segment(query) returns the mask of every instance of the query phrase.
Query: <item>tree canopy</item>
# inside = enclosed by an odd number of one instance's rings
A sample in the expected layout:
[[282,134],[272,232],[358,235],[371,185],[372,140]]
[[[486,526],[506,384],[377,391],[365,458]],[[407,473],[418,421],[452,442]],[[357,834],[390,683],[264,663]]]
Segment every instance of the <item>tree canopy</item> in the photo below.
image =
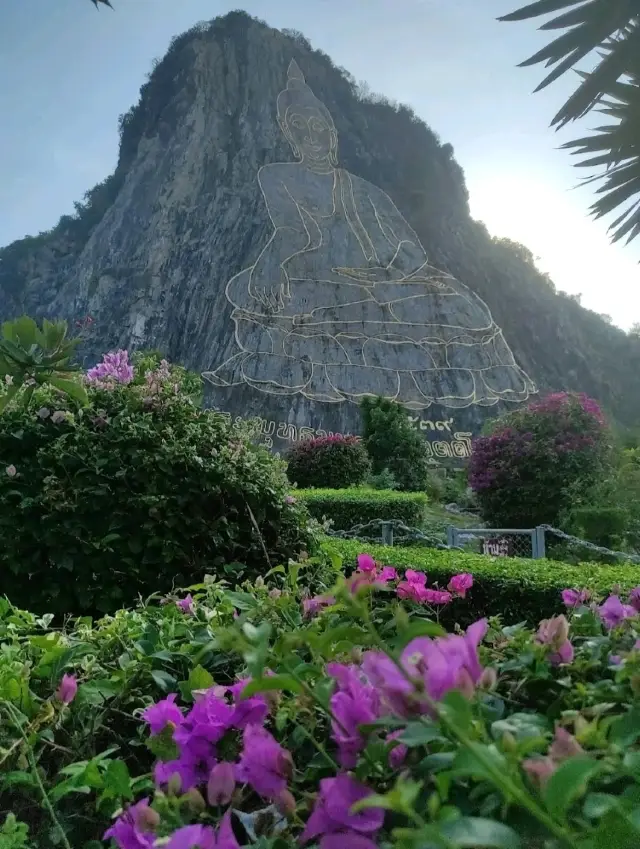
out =
[[[535,91],[540,91],[571,69],[576,70],[581,82],[551,121],[553,127],[561,128],[595,110],[608,118],[608,122],[594,128],[590,135],[567,142],[564,147],[581,159],[575,165],[592,171],[585,181],[599,181],[598,197],[591,207],[592,214],[598,219],[616,210],[619,214],[609,227],[614,242],[626,236],[628,243],[640,233],[640,0],[539,0],[499,19],[503,21],[519,21],[546,15],[556,15],[541,25],[540,30],[564,31],[520,66],[531,66],[542,62],[551,69]],[[594,58],[599,57],[592,70],[586,72],[575,67],[586,57]]]

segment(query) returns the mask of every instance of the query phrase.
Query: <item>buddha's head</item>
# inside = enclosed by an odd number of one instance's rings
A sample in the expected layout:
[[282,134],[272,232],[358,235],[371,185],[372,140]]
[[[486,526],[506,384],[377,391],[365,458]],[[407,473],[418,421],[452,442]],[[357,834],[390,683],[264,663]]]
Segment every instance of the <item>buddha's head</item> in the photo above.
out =
[[277,103],[278,121],[283,132],[290,144],[295,157],[313,167],[324,169],[333,168],[337,163],[337,132],[331,114],[325,106],[314,94],[305,81],[304,76],[296,62],[292,60],[289,66],[287,88],[280,93]]

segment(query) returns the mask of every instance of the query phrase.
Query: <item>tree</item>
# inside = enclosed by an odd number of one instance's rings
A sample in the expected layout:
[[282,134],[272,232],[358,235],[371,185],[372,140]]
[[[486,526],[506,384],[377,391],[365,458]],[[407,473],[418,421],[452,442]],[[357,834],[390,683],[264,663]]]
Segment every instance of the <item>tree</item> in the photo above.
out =
[[578,71],[581,82],[550,123],[559,129],[595,110],[613,120],[596,128],[590,135],[567,142],[563,146],[582,160],[576,163],[579,168],[597,169],[585,182],[599,181],[598,198],[589,208],[597,220],[617,209],[620,214],[609,227],[614,242],[626,236],[628,243],[640,233],[640,0],[539,0],[499,19],[503,21],[517,21],[561,13],[541,26],[541,30],[565,30],[562,34],[520,65],[529,66],[543,62],[552,69],[535,91],[542,90],[595,51],[600,58],[591,72]]

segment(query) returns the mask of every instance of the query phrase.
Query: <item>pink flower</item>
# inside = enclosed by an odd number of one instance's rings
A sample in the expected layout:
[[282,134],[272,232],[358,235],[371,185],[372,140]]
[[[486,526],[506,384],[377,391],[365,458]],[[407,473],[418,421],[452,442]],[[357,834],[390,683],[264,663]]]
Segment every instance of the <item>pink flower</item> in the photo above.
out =
[[552,665],[559,665],[563,663],[569,663],[573,660],[574,654],[573,647],[568,638],[569,630],[569,623],[564,615],[560,615],[540,622],[536,638],[539,643],[550,646],[552,650],[548,657],[549,661]]
[[313,811],[300,838],[301,844],[317,839],[321,849],[376,849],[376,845],[372,839],[382,826],[384,819],[384,811],[380,808],[366,808],[356,813],[351,813],[355,803],[371,795],[373,792],[345,773],[333,778],[326,778],[320,781],[320,791]]
[[629,597],[629,601],[631,605],[635,610],[640,612],[640,585],[631,590]]
[[610,595],[608,598],[598,609],[601,618],[606,628],[611,630],[617,627],[626,619],[636,617],[637,611],[630,605],[624,605],[617,595]]
[[76,695],[78,687],[77,681],[75,675],[65,674],[62,679],[56,691],[55,696],[57,700],[66,705],[70,704],[74,699]]
[[248,725],[244,731],[243,741],[244,745],[239,764],[236,769],[236,778],[241,782],[250,784],[258,794],[268,799],[275,799],[286,789],[288,780],[293,776],[293,761],[290,753],[278,744],[274,737],[262,727],[255,725]]
[[581,606],[587,602],[590,598],[590,593],[586,590],[580,590],[582,591],[567,588],[561,592],[563,603],[568,607],[576,607]]
[[366,740],[360,732],[360,726],[371,722],[380,716],[380,700],[377,692],[366,679],[361,670],[355,666],[347,666],[337,663],[329,663],[326,672],[337,681],[338,687],[331,697],[330,703],[334,718],[332,722],[332,735],[339,748],[339,760],[342,767],[353,768],[357,765],[357,755],[366,746]]
[[6,467],[5,471],[8,477],[13,478],[17,475],[17,471],[16,467],[13,464]]
[[380,571],[377,577],[378,582],[386,583],[397,580],[398,576],[396,569],[392,567],[384,566]]
[[[403,765],[406,759],[408,752],[408,747],[402,743],[396,743],[390,751],[389,754],[389,764],[392,769],[399,770]],[[402,735],[403,729],[387,734],[386,741],[387,744],[392,743]]]
[[432,589],[425,589],[424,594],[424,602],[431,605],[444,605],[452,601],[453,596],[449,592]]
[[331,596],[320,595],[309,599],[304,599],[302,603],[304,616],[309,618],[313,617],[322,610],[322,608],[335,604],[335,598]]
[[557,768],[556,763],[549,757],[538,757],[524,760],[522,763],[522,767],[534,784],[538,787],[543,787]]
[[289,505],[292,505],[296,504],[296,499],[295,497],[291,495],[287,495],[285,498],[285,503]]
[[194,615],[195,611],[195,604],[194,600],[189,593],[185,598],[177,601],[176,606],[184,613],[188,615]]
[[399,583],[396,590],[398,597],[402,599],[408,599],[422,604],[425,600],[427,575],[410,569],[405,572],[404,580]]
[[168,843],[164,844],[165,849],[240,849],[231,824],[231,814],[228,810],[220,822],[217,835],[212,827],[198,824],[185,826],[174,832],[170,837]]
[[177,695],[172,693],[165,698],[145,709],[142,714],[143,719],[150,725],[150,732],[152,736],[160,734],[168,724],[173,728],[178,726],[182,723],[184,718],[182,712],[175,703]]
[[371,574],[375,574],[377,570],[377,566],[375,561],[371,555],[364,553],[357,556],[357,567],[360,572]]
[[138,802],[126,808],[110,828],[105,832],[103,839],[108,840],[112,837],[119,849],[151,849],[155,844],[156,835],[154,833],[154,829],[159,822],[159,815],[150,808],[148,799],[143,799]]
[[216,806],[219,805],[227,805],[231,800],[235,787],[235,768],[233,764],[227,761],[223,761],[216,764],[211,771],[207,786],[207,797],[209,804]]
[[470,590],[473,584],[473,576],[469,573],[462,573],[452,577],[448,585],[448,590],[454,595],[463,598],[465,597],[468,590]]
[[572,757],[583,754],[584,751],[574,736],[571,735],[567,730],[560,726],[555,729],[554,740],[549,750],[548,755],[556,762],[561,762]]
[[108,384],[114,382],[124,384],[128,384],[133,380],[134,374],[134,370],[128,360],[128,352],[125,350],[119,350],[115,352],[110,352],[104,355],[102,362],[87,372],[86,377],[88,382],[100,385]]

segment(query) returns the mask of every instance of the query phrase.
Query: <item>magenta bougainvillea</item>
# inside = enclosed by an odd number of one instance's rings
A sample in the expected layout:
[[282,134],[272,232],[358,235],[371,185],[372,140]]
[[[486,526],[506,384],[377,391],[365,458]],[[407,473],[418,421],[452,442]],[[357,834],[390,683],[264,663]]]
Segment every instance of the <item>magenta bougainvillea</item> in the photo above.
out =
[[597,402],[583,394],[555,393],[498,419],[492,433],[475,440],[469,468],[469,482],[477,497],[483,516],[488,522],[505,527],[530,527],[537,524],[556,523],[573,508],[587,502],[590,491],[601,479],[608,464],[610,452],[610,434],[603,414]]
[[361,484],[370,472],[371,466],[367,451],[358,437],[349,435],[336,434],[330,436],[306,439],[296,443],[287,454],[288,474],[291,481],[301,487],[325,487],[339,489]]

